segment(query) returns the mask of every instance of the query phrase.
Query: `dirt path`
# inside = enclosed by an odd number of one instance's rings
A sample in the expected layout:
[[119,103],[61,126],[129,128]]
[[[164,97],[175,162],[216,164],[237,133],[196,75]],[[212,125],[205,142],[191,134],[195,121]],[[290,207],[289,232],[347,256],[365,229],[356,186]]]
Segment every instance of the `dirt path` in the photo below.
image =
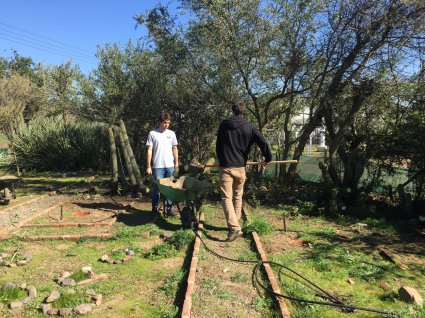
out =
[[[192,313],[191,317],[195,318],[220,317],[263,317],[266,313],[270,313],[270,306],[265,306],[265,301],[262,296],[252,284],[252,270],[256,263],[247,263],[235,261],[231,261],[213,254],[207,250],[205,245],[201,245],[194,292],[192,299]],[[220,212],[212,212],[206,213],[203,239],[208,248],[216,253],[225,257],[240,260],[249,260],[258,261],[258,256],[251,249],[251,240],[248,236],[229,243],[224,242],[227,235],[227,230],[224,217]]]

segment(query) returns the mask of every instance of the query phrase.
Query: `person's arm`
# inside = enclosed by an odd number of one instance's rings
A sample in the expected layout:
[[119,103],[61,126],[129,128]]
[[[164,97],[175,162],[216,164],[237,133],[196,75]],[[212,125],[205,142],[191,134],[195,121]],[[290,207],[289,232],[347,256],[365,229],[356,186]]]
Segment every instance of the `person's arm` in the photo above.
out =
[[268,142],[259,131],[255,126],[254,129],[254,139],[256,143],[260,149],[265,159],[266,164],[272,160],[272,154],[270,146],[268,143]]
[[152,173],[151,163],[152,157],[152,146],[149,146],[148,144],[147,148],[146,165],[146,173],[149,175],[153,174]]
[[178,154],[178,150],[177,145],[174,145],[172,149],[174,160],[174,167],[177,168],[179,167]]

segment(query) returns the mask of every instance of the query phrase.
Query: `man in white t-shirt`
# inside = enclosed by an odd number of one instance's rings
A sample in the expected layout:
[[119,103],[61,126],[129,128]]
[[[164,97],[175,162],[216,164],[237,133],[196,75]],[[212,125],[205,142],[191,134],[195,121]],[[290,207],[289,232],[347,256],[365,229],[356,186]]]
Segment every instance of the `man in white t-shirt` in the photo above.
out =
[[[153,174],[155,180],[172,176],[176,167],[177,169],[179,164],[178,159],[178,149],[177,147],[178,143],[174,131],[168,129],[171,122],[171,116],[167,113],[162,113],[159,117],[159,126],[157,129],[150,131],[147,140],[147,152],[146,165],[147,163],[146,173],[149,175]],[[152,201],[152,210],[155,219],[159,214],[158,210],[160,201],[160,193],[155,183],[153,188]],[[170,216],[177,216],[173,211],[172,201],[167,200],[167,215]]]

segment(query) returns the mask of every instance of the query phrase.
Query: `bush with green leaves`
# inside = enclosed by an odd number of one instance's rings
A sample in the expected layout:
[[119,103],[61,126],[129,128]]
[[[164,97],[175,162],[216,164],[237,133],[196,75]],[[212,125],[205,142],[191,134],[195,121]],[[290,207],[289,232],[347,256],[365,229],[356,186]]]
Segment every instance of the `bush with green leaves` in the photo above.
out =
[[193,231],[189,230],[177,230],[174,234],[174,235],[170,237],[166,242],[172,245],[178,250],[180,250],[185,247],[192,243],[195,238],[195,234]]
[[23,168],[39,171],[75,171],[83,169],[107,169],[109,148],[106,127],[100,124],[85,122],[72,122],[65,124],[60,118],[37,118],[29,123],[27,127],[21,129],[14,138],[13,145],[17,158],[17,163]]
[[173,245],[168,244],[164,243],[159,244],[155,245],[143,256],[146,258],[150,260],[157,260],[174,256],[177,254],[177,250],[175,249]]
[[245,233],[253,232],[254,231],[256,232],[260,235],[265,235],[271,233],[273,230],[271,226],[267,221],[262,218],[258,217],[253,217],[251,220],[245,223],[243,229]]

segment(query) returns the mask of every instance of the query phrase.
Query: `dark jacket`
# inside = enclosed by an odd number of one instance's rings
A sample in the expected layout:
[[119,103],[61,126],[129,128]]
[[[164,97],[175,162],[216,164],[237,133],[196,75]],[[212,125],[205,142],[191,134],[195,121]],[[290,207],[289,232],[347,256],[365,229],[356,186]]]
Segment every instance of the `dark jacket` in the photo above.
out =
[[245,167],[251,147],[254,142],[258,145],[266,162],[271,161],[272,157],[271,151],[267,141],[255,126],[249,122],[242,116],[234,116],[221,122],[217,135],[216,148],[216,153],[218,158],[220,167]]

